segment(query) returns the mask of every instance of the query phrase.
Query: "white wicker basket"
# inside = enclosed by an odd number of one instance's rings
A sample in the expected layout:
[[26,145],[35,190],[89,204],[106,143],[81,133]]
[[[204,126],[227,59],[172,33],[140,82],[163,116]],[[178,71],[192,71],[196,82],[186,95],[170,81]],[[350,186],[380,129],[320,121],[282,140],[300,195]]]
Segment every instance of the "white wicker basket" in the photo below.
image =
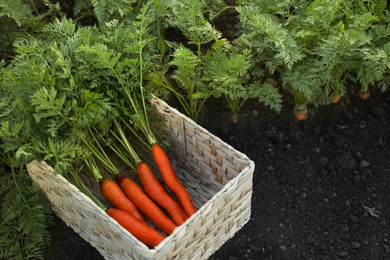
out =
[[62,176],[53,174],[53,169],[44,162],[33,161],[26,166],[35,183],[39,185],[49,198],[53,210],[64,222],[99,251],[105,259],[206,259],[217,250],[245,224],[249,221],[251,213],[252,179],[255,164],[245,155],[237,151],[179,112],[157,98],[153,102],[158,112],[165,120],[162,126],[169,134],[169,140],[172,148],[167,151],[174,160],[181,180],[190,193],[198,210],[192,217],[179,227],[156,248],[150,249],[136,239],[114,221],[101,209]]

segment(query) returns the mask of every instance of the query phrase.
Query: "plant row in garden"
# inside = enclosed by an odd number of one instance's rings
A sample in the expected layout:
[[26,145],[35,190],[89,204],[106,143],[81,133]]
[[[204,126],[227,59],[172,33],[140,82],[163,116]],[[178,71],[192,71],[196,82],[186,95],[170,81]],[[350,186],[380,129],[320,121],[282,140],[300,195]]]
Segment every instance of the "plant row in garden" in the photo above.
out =
[[[28,177],[23,165],[33,160],[46,160],[58,173],[63,175],[95,199],[96,203],[105,208],[90,192],[78,175],[82,168],[103,185],[107,181],[116,186],[116,193],[128,195],[132,200],[149,201],[148,208],[136,207],[153,222],[153,216],[148,215],[152,208],[159,209],[157,196],[149,194],[146,182],[139,167],[146,158],[153,157],[158,165],[161,157],[154,150],[165,146],[164,134],[154,127],[156,119],[148,101],[154,95],[164,99],[175,98],[181,110],[192,119],[197,120],[207,100],[214,97],[224,100],[232,113],[232,119],[249,99],[255,99],[274,110],[281,111],[286,92],[294,99],[296,119],[307,119],[307,107],[336,103],[344,96],[350,93],[350,83],[358,84],[361,98],[367,99],[371,88],[387,89],[390,82],[390,28],[387,1],[380,0],[254,1],[237,0],[230,6],[222,0],[138,0],[76,1],[72,7],[46,1],[31,1],[27,4],[18,1],[0,1],[0,25],[5,32],[0,39],[2,56],[0,86],[0,133],[3,164],[8,166],[1,181],[10,184],[0,191],[5,197],[0,220],[10,229],[17,226],[8,238],[0,238],[1,258],[42,258],[42,247],[46,244],[47,218],[36,218],[41,224],[29,222],[18,213],[22,207],[37,208],[25,214],[45,216],[43,197],[28,201],[20,186]],[[234,35],[226,35],[216,27],[218,19],[233,11],[237,20]],[[160,170],[165,183],[173,192],[179,201],[181,220],[171,219],[173,226],[180,225],[193,211],[188,212],[178,195],[164,177],[164,170]],[[134,185],[148,194],[127,194],[125,189],[119,187],[124,183]],[[129,169],[126,177],[119,170],[118,161]],[[174,32],[180,41],[167,40],[170,32]],[[137,171],[141,182],[137,183],[131,179]],[[11,191],[20,199],[12,200]],[[120,208],[111,198],[111,205]],[[171,231],[161,232],[169,236]]]

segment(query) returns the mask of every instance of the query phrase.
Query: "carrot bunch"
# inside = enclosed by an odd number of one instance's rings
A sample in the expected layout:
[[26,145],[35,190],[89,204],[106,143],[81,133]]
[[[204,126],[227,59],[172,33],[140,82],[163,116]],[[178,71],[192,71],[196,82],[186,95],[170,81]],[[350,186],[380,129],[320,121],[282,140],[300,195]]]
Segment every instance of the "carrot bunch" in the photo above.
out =
[[[114,210],[106,211],[110,216],[142,242],[149,246],[154,247],[158,245],[165,237],[165,235],[169,235],[173,233],[174,229],[184,223],[196,210],[184,186],[179,187],[178,181],[176,175],[170,176],[175,190],[171,190],[176,196],[176,198],[168,193],[166,189],[163,185],[157,178],[147,163],[140,161],[137,166],[137,170],[139,178],[143,187],[139,185],[132,179],[126,176],[122,173],[116,174],[116,182],[113,180],[104,179],[101,185],[101,191],[103,195],[113,206],[116,210],[114,215]],[[164,234],[159,233],[147,223],[146,218]]]
[[[125,84],[121,81],[118,87],[125,100],[116,107],[120,110],[117,117],[113,119],[111,129],[107,133],[109,140],[102,140],[112,151],[138,174],[140,185],[130,178],[119,172],[105,152],[96,136],[101,136],[98,130],[90,129],[92,141],[96,145],[91,145],[91,140],[83,139],[86,144],[100,163],[112,176],[113,182],[118,186],[109,190],[104,189],[110,185],[101,185],[102,193],[115,209],[126,212],[135,218],[131,225],[124,223],[124,213],[119,218],[117,214],[110,214],[114,211],[107,212],[115,219],[141,241],[152,247],[158,245],[157,241],[161,241],[161,237],[154,233],[157,239],[151,240],[138,231],[144,230],[150,221],[160,232],[156,232],[164,236],[172,234],[175,228],[183,223],[196,212],[195,208],[189,194],[175,173],[167,155],[159,144],[149,121],[149,113],[150,109],[148,101],[150,94],[144,86],[145,73],[143,51],[144,45],[140,44],[140,48],[136,53],[139,58],[137,84]],[[122,126],[126,126],[132,135],[143,144],[145,144],[149,152],[151,151],[154,160],[162,177],[163,183],[157,178],[149,165],[140,158],[129,139]],[[142,227],[133,232],[129,227],[133,225]],[[99,167],[88,167],[96,173]],[[131,122],[124,118],[119,115],[127,115]],[[140,35],[140,42],[144,42],[143,35]],[[129,207],[129,202],[135,206]],[[145,220],[141,219],[140,214]],[[112,123],[106,121],[109,125]]]
[[[120,144],[120,147],[114,146],[112,142],[109,147],[135,171],[137,172],[140,182],[139,184],[131,178],[120,172],[96,137],[96,133],[91,134],[93,143],[85,138],[83,140],[94,156],[84,162],[88,168],[100,185],[101,193],[113,207],[106,209],[107,214],[117,221],[120,225],[126,229],[140,241],[153,248],[163,241],[166,236],[172,234],[175,228],[183,224],[196,210],[186,189],[180,182],[175,173],[167,155],[163,149],[156,142],[152,147],[152,154],[164,182],[160,182],[149,165],[140,158],[129,141],[119,123],[115,122],[116,129],[110,133],[118,141],[114,144]],[[101,164],[111,176],[111,178],[103,177],[95,157]]]

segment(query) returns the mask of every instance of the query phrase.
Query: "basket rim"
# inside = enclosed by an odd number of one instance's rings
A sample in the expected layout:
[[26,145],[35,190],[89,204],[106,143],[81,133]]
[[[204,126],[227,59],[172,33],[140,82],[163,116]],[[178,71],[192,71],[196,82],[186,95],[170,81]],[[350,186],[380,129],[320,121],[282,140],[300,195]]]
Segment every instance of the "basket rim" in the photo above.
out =
[[[196,126],[201,132],[206,134],[210,136],[215,142],[224,147],[233,154],[240,155],[240,157],[248,162],[250,166],[254,167],[254,161],[247,156],[247,155],[233,147],[233,146],[227,143],[217,136],[190,118],[185,115],[177,109],[173,107],[169,106],[169,104],[163,100],[153,95],[153,99],[152,97],[151,102],[158,109],[165,112],[164,108],[165,109],[169,110],[170,113],[175,113],[175,115],[179,116],[183,121],[192,125],[196,125]],[[158,106],[155,105],[157,103],[160,105]]]

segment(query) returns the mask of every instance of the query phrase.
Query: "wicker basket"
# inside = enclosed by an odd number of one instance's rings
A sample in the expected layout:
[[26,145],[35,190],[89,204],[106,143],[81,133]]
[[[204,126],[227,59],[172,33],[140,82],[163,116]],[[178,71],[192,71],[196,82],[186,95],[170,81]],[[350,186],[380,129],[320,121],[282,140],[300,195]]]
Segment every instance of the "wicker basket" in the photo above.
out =
[[53,174],[53,169],[44,162],[33,161],[27,165],[28,170],[35,183],[41,187],[49,199],[54,212],[68,225],[100,252],[105,259],[206,259],[217,250],[245,224],[249,221],[251,213],[252,180],[254,168],[254,163],[243,154],[237,151],[164,102],[158,99],[153,99],[153,104],[165,120],[162,125],[169,134],[169,140],[172,148],[167,151],[173,159],[181,180],[190,193],[198,210],[192,217],[179,227],[156,248],[150,249],[136,239],[114,221],[101,209],[62,176]]

